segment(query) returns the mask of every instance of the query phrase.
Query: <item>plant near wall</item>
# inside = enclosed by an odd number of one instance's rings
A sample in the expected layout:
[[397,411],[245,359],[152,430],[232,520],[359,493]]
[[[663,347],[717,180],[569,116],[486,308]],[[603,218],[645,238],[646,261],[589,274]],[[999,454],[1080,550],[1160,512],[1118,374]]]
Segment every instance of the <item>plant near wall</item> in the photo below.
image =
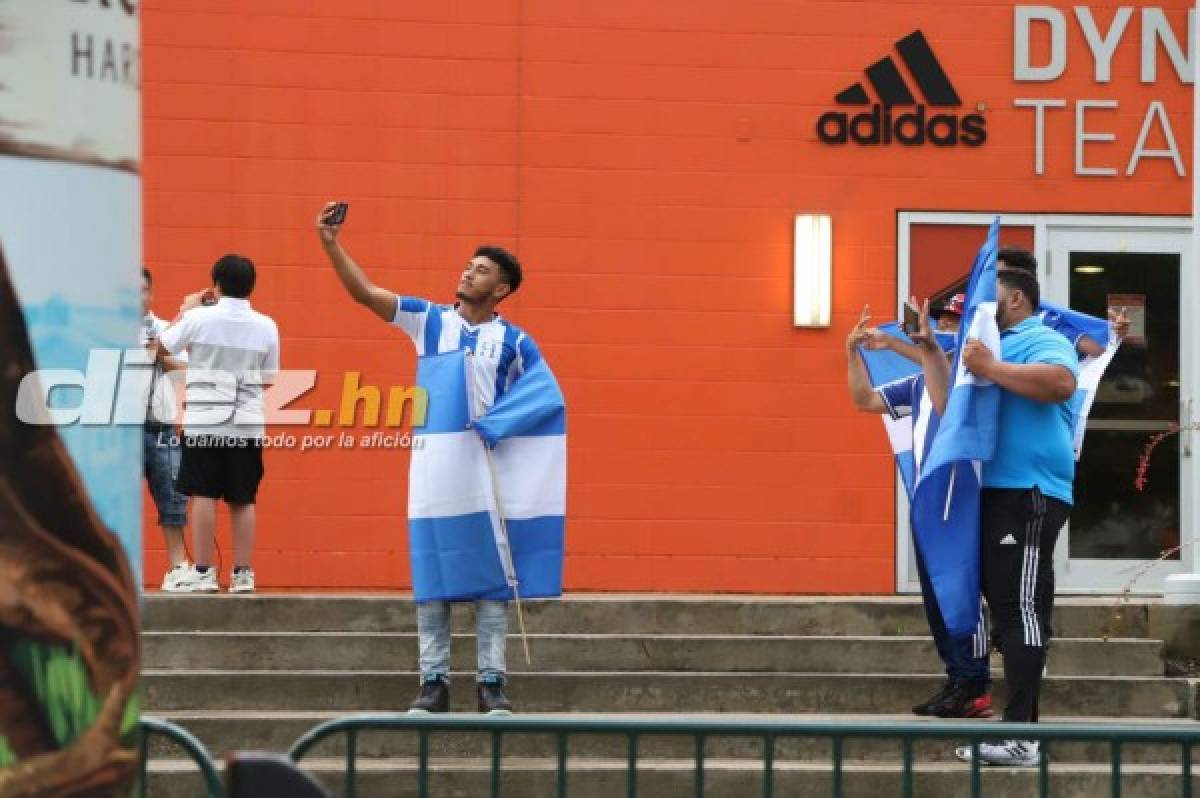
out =
[[1150,437],[1144,446],[1142,454],[1139,458],[1134,485],[1139,492],[1143,491],[1149,483],[1149,472],[1151,456],[1156,448],[1166,439],[1184,430],[1200,430],[1200,422],[1182,426],[1174,422],[1170,422],[1166,431],[1158,433]]
[[[1191,537],[1164,551],[1155,559],[1141,564],[1133,572],[1132,576],[1123,586],[1114,605],[1112,613],[1103,630],[1103,639],[1107,640],[1117,636],[1124,611],[1128,606],[1138,581],[1164,561],[1199,541],[1200,537]],[[1165,440],[1186,430],[1200,430],[1200,421],[1182,425],[1171,422],[1166,430],[1148,437],[1138,461],[1134,483],[1135,489],[1142,493],[1149,484],[1149,473],[1153,452]]]

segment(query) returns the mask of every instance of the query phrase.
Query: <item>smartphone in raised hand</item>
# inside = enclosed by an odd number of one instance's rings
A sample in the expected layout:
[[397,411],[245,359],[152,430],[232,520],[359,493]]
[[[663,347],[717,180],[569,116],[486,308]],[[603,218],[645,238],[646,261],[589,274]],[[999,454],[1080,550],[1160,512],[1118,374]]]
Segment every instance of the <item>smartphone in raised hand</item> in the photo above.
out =
[[348,210],[348,203],[344,202],[337,202],[333,207],[326,215],[324,219],[325,224],[332,226],[340,225],[344,223]]

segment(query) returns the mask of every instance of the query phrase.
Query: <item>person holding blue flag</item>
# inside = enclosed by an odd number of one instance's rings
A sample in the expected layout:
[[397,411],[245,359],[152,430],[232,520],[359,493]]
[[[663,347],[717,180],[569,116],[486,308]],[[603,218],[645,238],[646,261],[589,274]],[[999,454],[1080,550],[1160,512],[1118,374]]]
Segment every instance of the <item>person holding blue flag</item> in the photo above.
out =
[[[919,544],[915,549],[917,570],[923,604],[937,654],[945,666],[946,681],[932,696],[912,707],[915,715],[948,718],[985,718],[993,715],[986,630],[981,627],[975,635],[953,638],[947,631]],[[923,355],[922,344],[934,344],[940,357],[952,357],[952,352],[943,354],[934,331],[928,329],[928,307],[921,329],[913,333],[912,342],[904,341],[877,328],[867,327],[869,308],[864,309],[859,321],[847,337],[848,385],[855,407],[865,412],[885,415],[893,421],[908,419],[913,426],[927,422],[921,415],[929,411],[922,399],[925,388],[925,377],[922,370],[873,387],[860,347],[870,352],[887,349],[919,363]],[[959,293],[944,304],[938,319],[937,332],[957,333],[965,297]],[[906,453],[912,456],[911,445]]]
[[[994,452],[982,461],[979,507],[983,593],[992,617],[993,635],[1003,657],[1010,698],[1003,717],[1008,722],[1036,722],[1053,602],[1053,554],[1059,531],[1066,522],[1073,502],[1074,456],[1072,437],[1075,414],[1074,399],[1079,367],[1075,351],[1065,337],[1046,326],[1034,314],[1040,303],[1040,289],[1034,274],[1021,270],[1007,270],[996,274],[995,322],[1000,334],[1000,358],[982,341],[970,337],[962,348],[960,363],[970,383],[999,386],[999,402],[996,414]],[[1010,740],[979,745],[982,764],[1036,767],[1041,761],[1036,741]],[[935,411],[945,414],[950,395],[962,379],[949,380],[949,367],[942,359],[926,358],[924,364],[929,398]],[[969,746],[956,750],[958,757],[970,760]]]
[[520,619],[520,599],[561,596],[565,505],[565,407],[561,392],[532,337],[497,314],[496,306],[520,287],[523,273],[518,258],[500,247],[480,246],[461,272],[454,305],[440,305],[425,299],[399,296],[371,283],[337,241],[342,221],[334,216],[338,203],[328,203],[316,219],[322,245],[347,293],[383,320],[401,328],[412,340],[418,352],[417,382],[428,394],[428,417],[413,448],[409,489],[409,545],[418,628],[421,689],[409,707],[411,712],[446,712],[449,708],[451,602],[473,602],[477,621],[477,696],[481,713],[509,714],[513,707],[505,692],[509,600],[516,599]]

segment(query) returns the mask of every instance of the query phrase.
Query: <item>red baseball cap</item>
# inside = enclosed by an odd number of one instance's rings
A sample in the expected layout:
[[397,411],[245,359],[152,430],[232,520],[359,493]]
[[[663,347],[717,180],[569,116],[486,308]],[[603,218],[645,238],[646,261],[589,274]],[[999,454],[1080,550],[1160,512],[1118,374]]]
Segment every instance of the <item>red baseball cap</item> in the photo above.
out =
[[949,313],[961,317],[963,314],[965,303],[965,294],[958,293],[947,299],[937,313],[930,313],[935,319],[945,313]]

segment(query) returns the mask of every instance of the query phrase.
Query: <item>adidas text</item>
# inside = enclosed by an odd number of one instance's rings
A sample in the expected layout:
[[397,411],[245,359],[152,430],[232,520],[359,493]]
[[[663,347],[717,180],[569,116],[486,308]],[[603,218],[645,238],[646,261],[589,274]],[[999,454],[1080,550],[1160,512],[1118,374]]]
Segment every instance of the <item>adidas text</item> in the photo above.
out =
[[839,111],[828,111],[818,119],[817,132],[819,139],[825,144],[842,144],[852,141],[861,145],[888,145],[894,142],[909,146],[921,146],[927,142],[936,146],[947,147],[960,145],[976,147],[986,143],[986,120],[981,114],[973,113],[960,116],[946,113],[927,115],[926,105],[918,105],[912,110],[893,116],[893,108],[874,104],[869,111],[852,115]]

